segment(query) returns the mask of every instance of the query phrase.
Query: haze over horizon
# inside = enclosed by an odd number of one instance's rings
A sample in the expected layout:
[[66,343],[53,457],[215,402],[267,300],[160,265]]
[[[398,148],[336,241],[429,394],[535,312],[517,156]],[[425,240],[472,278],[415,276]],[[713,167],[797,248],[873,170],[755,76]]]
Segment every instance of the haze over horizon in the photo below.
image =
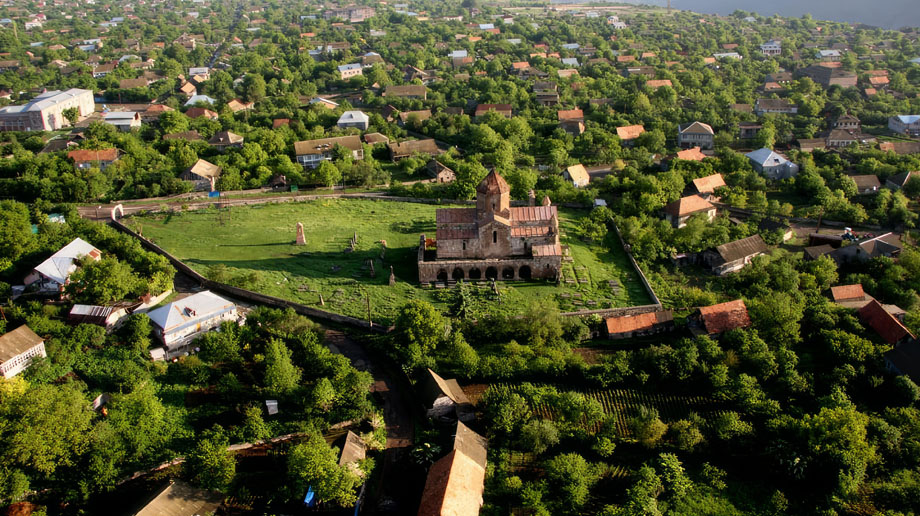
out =
[[[874,2],[863,2],[855,0],[774,0],[768,4],[758,0],[672,0],[672,8],[725,15],[738,10],[754,12],[766,16],[777,14],[787,17],[799,17],[805,14],[810,14],[816,19],[867,24],[889,29],[899,29],[906,26],[920,27],[920,7],[917,0],[878,0]],[[665,6],[667,0],[615,0],[615,3],[647,4]],[[562,0],[566,3],[575,3],[575,0]]]

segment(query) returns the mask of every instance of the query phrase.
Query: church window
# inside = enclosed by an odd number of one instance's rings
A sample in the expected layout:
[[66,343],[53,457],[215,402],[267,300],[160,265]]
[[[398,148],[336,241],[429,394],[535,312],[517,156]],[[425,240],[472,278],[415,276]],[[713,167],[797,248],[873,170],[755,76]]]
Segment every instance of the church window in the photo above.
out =
[[497,243],[497,231],[493,231],[493,243]]

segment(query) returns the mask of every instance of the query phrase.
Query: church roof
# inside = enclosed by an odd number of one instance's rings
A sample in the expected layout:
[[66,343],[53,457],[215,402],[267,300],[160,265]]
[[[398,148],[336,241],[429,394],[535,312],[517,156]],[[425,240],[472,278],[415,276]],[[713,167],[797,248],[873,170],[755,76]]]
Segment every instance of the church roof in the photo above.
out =
[[477,193],[510,193],[510,188],[506,181],[497,173],[494,170],[488,174],[477,187]]

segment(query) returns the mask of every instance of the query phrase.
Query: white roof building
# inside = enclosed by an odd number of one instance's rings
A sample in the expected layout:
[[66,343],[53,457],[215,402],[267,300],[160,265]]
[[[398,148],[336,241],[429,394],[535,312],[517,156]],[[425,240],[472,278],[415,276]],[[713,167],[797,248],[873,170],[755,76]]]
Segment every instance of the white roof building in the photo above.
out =
[[175,301],[146,313],[155,327],[155,331],[165,344],[167,350],[171,350],[189,341],[199,334],[219,326],[223,321],[232,320],[237,321],[237,308],[235,304],[209,291],[203,291]]
[[33,271],[25,280],[26,285],[41,281],[48,284],[51,289],[58,290],[67,283],[69,277],[77,268],[77,262],[80,258],[87,257],[98,261],[101,257],[101,252],[93,246],[80,238],[76,238],[33,269]]
[[194,105],[199,102],[204,102],[213,105],[215,105],[217,101],[213,98],[206,95],[200,94],[196,94],[189,98],[185,105],[186,106],[190,106]]
[[768,148],[764,148],[751,152],[745,155],[751,161],[754,168],[768,177],[772,179],[785,179],[795,176],[799,170],[799,166],[791,162],[783,156]]
[[337,126],[342,128],[349,127],[356,127],[365,130],[369,127],[369,116],[361,111],[345,111],[340,117],[337,122]]

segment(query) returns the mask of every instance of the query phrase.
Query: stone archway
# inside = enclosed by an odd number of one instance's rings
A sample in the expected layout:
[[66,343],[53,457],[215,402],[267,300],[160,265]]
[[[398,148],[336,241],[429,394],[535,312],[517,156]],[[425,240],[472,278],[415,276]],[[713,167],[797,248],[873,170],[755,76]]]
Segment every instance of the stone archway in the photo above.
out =
[[457,267],[453,270],[452,275],[452,279],[455,281],[460,281],[464,279],[465,275],[463,269],[459,267]]
[[486,279],[490,280],[497,279],[498,277],[498,270],[494,267],[489,266],[486,270],[485,275]]
[[437,275],[437,281],[442,282],[446,282],[448,279],[448,274],[446,270],[444,269],[440,269]]
[[468,278],[471,280],[478,280],[482,278],[482,273],[480,269],[475,267],[468,271]]
[[520,279],[525,280],[530,280],[532,277],[532,272],[530,267],[526,265],[519,267],[518,275]]
[[502,279],[505,280],[510,280],[515,278],[515,272],[513,268],[509,266],[508,267],[504,267],[502,271]]

